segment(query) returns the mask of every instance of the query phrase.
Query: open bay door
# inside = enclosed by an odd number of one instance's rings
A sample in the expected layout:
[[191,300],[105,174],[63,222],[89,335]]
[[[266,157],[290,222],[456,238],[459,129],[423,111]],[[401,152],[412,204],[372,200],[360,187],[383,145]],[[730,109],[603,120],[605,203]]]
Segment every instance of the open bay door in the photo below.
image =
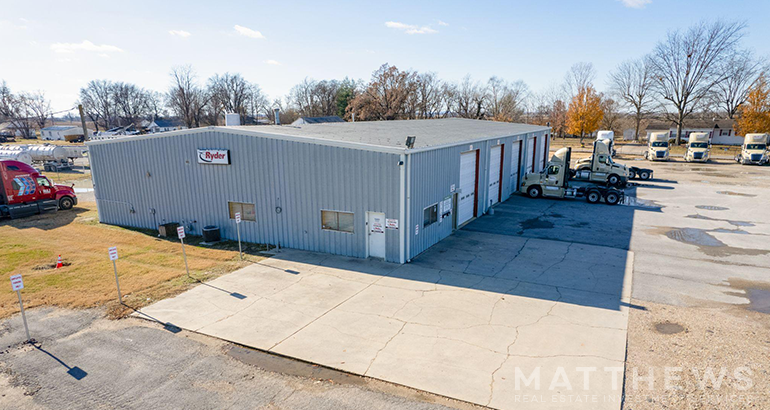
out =
[[514,142],[511,146],[511,150],[510,181],[509,179],[510,186],[510,190],[511,194],[517,192],[519,187],[519,175],[521,148],[523,142],[521,140]]
[[460,176],[458,210],[458,226],[461,225],[474,217],[476,208],[477,171],[478,159],[477,161],[478,150],[467,152],[460,154]]
[[503,160],[502,161],[503,150],[502,145],[497,145],[490,148],[490,156],[488,186],[488,201],[490,206],[500,202],[501,184],[500,178],[501,179]]

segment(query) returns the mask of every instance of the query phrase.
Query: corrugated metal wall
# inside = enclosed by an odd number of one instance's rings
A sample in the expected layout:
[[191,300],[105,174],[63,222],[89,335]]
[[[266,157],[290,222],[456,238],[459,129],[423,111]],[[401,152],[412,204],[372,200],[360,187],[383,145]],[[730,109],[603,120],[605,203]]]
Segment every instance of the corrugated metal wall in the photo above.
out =
[[[544,144],[538,142],[550,133],[537,132],[502,138],[498,138],[466,145],[457,146],[410,154],[410,185],[411,195],[408,213],[408,258],[412,258],[451,234],[453,230],[453,220],[452,216],[423,228],[423,213],[425,208],[441,201],[447,196],[454,195],[451,191],[452,184],[459,189],[460,171],[460,153],[479,149],[478,182],[478,190],[477,194],[478,208],[477,216],[487,213],[489,206],[488,192],[489,176],[489,158],[491,146],[504,144],[502,189],[501,202],[505,201],[511,194],[510,175],[512,144],[522,140],[526,141],[522,144],[522,160],[519,165],[520,179],[524,177],[527,156],[532,156],[533,152],[527,152],[526,138],[537,136],[538,140],[536,158],[543,157]],[[541,170],[539,159],[535,164],[537,173]]]
[[[167,222],[181,222],[194,234],[200,234],[204,225],[219,226],[224,238],[236,239],[235,221],[229,219],[228,201],[252,203],[256,205],[257,222],[244,221],[241,226],[242,239],[248,242],[278,244],[285,247],[359,257],[366,257],[366,211],[384,212],[387,218],[399,218],[399,155],[243,135],[217,130],[204,132],[90,145],[90,156],[100,221],[107,224],[154,229],[159,224]],[[355,212],[355,234],[321,230],[321,209]],[[206,165],[197,163],[197,149],[230,149],[231,165]],[[399,262],[399,239],[397,230],[386,230],[386,261]]]

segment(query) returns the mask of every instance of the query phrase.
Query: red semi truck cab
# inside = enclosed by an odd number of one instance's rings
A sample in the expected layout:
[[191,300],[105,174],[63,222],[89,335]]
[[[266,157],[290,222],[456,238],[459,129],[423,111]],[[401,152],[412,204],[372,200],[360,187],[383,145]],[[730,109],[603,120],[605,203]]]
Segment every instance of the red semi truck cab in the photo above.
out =
[[45,212],[54,211],[58,209],[67,210],[77,204],[77,197],[72,187],[61,185],[55,185],[44,175],[39,174],[34,168],[23,162],[11,160],[0,160],[0,217],[6,217],[17,218]]

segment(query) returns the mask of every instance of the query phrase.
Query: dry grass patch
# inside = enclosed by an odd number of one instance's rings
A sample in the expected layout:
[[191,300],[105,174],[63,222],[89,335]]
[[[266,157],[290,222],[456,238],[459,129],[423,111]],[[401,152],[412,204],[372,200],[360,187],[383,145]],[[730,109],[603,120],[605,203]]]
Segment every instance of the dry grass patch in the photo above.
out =
[[[0,222],[0,277],[7,277],[13,274],[23,274],[25,287],[23,295],[27,307],[50,305],[74,308],[85,308],[106,305],[112,316],[120,316],[129,312],[118,304],[112,265],[107,252],[109,246],[117,246],[120,257],[117,263],[124,302],[133,308],[139,308],[160,299],[180,293],[197,284],[197,280],[206,280],[232,271],[262,258],[258,253],[265,249],[258,245],[244,244],[245,262],[238,260],[237,242],[228,241],[209,247],[199,245],[200,238],[187,236],[186,249],[192,280],[186,277],[180,242],[175,239],[157,238],[154,232],[133,230],[98,223],[95,203],[85,203],[70,211]],[[18,301],[7,283],[0,286],[0,319],[18,312]],[[66,266],[59,269],[50,269],[60,253]]]

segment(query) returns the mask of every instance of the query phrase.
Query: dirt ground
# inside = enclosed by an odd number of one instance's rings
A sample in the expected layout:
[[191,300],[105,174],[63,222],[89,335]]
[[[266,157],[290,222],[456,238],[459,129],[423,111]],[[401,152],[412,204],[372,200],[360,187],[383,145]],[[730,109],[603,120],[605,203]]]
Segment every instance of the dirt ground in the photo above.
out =
[[[665,305],[635,300],[633,304],[642,308],[631,310],[629,321],[624,410],[669,409],[770,409],[770,325],[770,316],[738,307],[725,308],[721,307],[696,308]],[[646,377],[650,375],[650,368],[654,377],[652,390]],[[721,385],[715,382],[708,376],[709,368],[717,382],[723,374]],[[669,370],[669,388],[665,385],[667,366]]]
[[[160,299],[175,295],[197,284],[199,280],[207,280],[232,271],[248,263],[262,259],[259,252],[265,249],[258,245],[244,244],[245,262],[239,260],[236,242],[227,241],[211,246],[200,245],[201,237],[187,236],[186,251],[192,279],[188,278],[185,272],[181,246],[176,238],[157,238],[157,232],[143,232],[99,223],[94,202],[80,204],[71,210],[13,220],[0,220],[0,275],[22,274],[24,279],[24,299],[27,307],[52,306],[83,308],[107,305],[112,316],[120,316],[132,311],[117,304],[117,294],[112,265],[108,257],[108,247],[117,245],[120,258],[116,263],[125,304],[136,309]],[[7,286],[0,286],[0,319],[18,311],[17,295]],[[58,255],[62,257],[64,268],[54,269]]]

